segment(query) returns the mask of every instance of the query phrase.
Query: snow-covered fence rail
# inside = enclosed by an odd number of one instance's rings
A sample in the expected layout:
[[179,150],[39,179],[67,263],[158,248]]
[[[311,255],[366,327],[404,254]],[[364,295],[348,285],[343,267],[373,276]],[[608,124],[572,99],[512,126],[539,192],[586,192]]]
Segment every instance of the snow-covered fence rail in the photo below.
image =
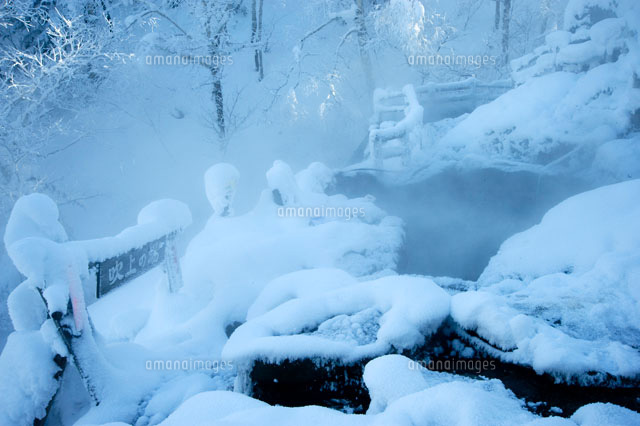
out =
[[[482,82],[473,77],[458,82],[440,83],[432,83],[415,87],[411,85],[405,85],[401,91],[394,91],[375,89],[373,102],[374,111],[369,132],[369,139],[368,152],[376,167],[381,167],[383,159],[398,156],[402,156],[404,164],[409,160],[411,152],[407,136],[412,129],[423,124],[425,115],[428,111],[430,105],[440,105],[473,100],[476,104],[490,101],[513,87],[513,82],[509,80],[501,80],[490,82]],[[395,144],[386,144],[396,140],[400,142]]]
[[116,236],[94,240],[74,242],[85,250],[88,256],[89,264],[89,270],[96,276],[96,294],[97,298],[162,264],[168,280],[170,290],[175,293],[182,285],[182,280],[176,245],[176,238],[182,229],[187,226],[190,221],[190,216],[187,207],[171,200],[164,200],[153,203],[142,210],[138,218],[138,224],[125,230]]
[[405,104],[404,107],[390,106],[384,106],[383,101],[390,98],[395,98],[396,94],[390,95],[383,91],[377,90],[374,94],[374,113],[377,118],[384,112],[397,112],[401,107],[404,115],[401,120],[390,126],[382,126],[378,118],[377,123],[370,128],[369,137],[369,152],[377,167],[381,166],[382,159],[386,157],[401,155],[403,158],[403,163],[406,163],[410,154],[409,148],[409,144],[405,141],[397,146],[387,148],[387,152],[383,152],[384,147],[382,145],[386,142],[393,140],[406,138],[408,132],[423,123],[423,109],[418,100],[416,92],[412,85],[405,85],[402,90],[402,95]]
[[[175,244],[176,235],[191,222],[191,215],[187,206],[175,200],[162,200],[151,203],[140,211],[136,225],[126,229],[116,236],[86,241],[68,241],[67,235],[59,220],[58,208],[50,198],[41,194],[32,194],[18,199],[11,213],[4,238],[5,247],[15,266],[26,279],[8,297],[9,311],[15,330],[10,337],[0,359],[0,367],[5,377],[28,371],[15,377],[16,395],[31,394],[30,398],[16,399],[15,404],[8,402],[4,408],[16,411],[6,415],[10,419],[43,419],[60,385],[62,373],[68,359],[75,364],[89,394],[96,403],[100,402],[113,386],[115,378],[123,379],[100,351],[86,306],[85,290],[92,292],[96,285],[98,297],[164,262],[170,291],[176,291],[181,283],[180,272]],[[26,371],[24,366],[11,364],[23,362],[20,357],[7,358],[4,353],[25,352],[32,365]]]

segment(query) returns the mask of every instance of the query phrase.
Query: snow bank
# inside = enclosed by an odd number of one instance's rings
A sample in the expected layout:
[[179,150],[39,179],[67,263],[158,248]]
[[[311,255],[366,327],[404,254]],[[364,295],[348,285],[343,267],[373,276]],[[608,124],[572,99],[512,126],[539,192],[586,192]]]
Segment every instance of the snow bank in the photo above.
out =
[[506,240],[478,280],[479,291],[455,295],[452,300],[452,316],[464,329],[471,330],[500,350],[499,355],[504,359],[533,366],[538,372],[548,372],[565,379],[577,378],[584,383],[603,381],[608,374],[618,377],[638,378],[640,372],[640,290],[638,286],[640,274],[640,179],[593,190],[570,198],[549,211],[539,224]]
[[605,424],[613,426],[622,426],[640,424],[640,414],[629,409],[608,403],[592,403],[584,406],[580,408],[571,416],[571,420],[581,426],[597,426]]
[[581,407],[568,419],[556,417],[540,417],[529,412],[522,400],[518,400],[499,380],[478,380],[425,370],[408,358],[398,355],[387,355],[370,361],[365,367],[364,378],[371,395],[372,403],[367,415],[347,414],[323,407],[311,406],[292,408],[273,406],[238,393],[223,391],[214,391],[199,393],[185,400],[160,426],[184,425],[246,425],[250,424],[273,425],[293,425],[308,424],[311,418],[315,424],[324,424],[352,426],[421,425],[425,424],[437,426],[464,425],[521,425],[586,426],[603,424],[618,425],[638,424],[639,414],[625,408],[610,404],[595,403]]
[[[403,243],[402,222],[377,208],[370,197],[349,199],[343,195],[325,195],[324,190],[334,176],[327,167],[316,162],[296,175],[285,162],[277,161],[267,173],[267,189],[263,191],[254,209],[245,215],[220,217],[214,214],[203,230],[190,242],[182,263],[184,286],[180,294],[159,302],[151,313],[148,325],[140,333],[137,340],[146,345],[162,344],[156,339],[166,339],[167,344],[176,345],[176,339],[196,352],[218,353],[226,340],[224,331],[227,324],[245,321],[249,309],[266,285],[272,280],[287,273],[314,268],[339,268],[356,277],[368,276],[382,271],[395,269],[399,250]],[[278,301],[282,296],[275,290],[273,302],[263,299],[265,306]],[[320,280],[324,278],[301,274],[298,278]],[[212,330],[216,330],[216,337],[211,337]]]
[[23,238],[30,237],[36,237],[45,238],[57,242],[63,242],[67,240],[67,233],[59,222],[59,212],[56,203],[45,195],[36,193],[20,197],[16,202],[9,217],[4,236],[4,244],[7,249],[15,242]]
[[519,400],[497,380],[477,380],[461,378],[453,375],[412,369],[412,360],[398,355],[389,355],[369,361],[365,369],[365,380],[372,396],[372,405],[367,415],[346,414],[330,409],[314,406],[291,408],[269,405],[238,393],[224,392],[207,392],[196,395],[185,402],[161,425],[166,426],[187,424],[228,425],[260,424],[265,425],[293,425],[308,424],[311,418],[315,424],[384,426],[389,425],[500,425],[524,425],[585,426],[599,424],[624,425],[637,424],[639,414],[612,404],[590,404],[581,408],[569,419],[554,417],[542,418],[527,411],[523,401]]
[[0,419],[0,424],[6,425],[25,426],[33,424],[34,419],[45,417],[47,405],[54,395],[58,388],[58,382],[53,376],[60,370],[54,361],[55,354],[48,343],[43,338],[39,331],[21,331],[10,334],[0,357]]
[[173,413],[164,421],[159,425],[163,426],[202,425],[209,425],[216,421],[224,418],[236,412],[249,410],[268,406],[268,404],[254,399],[238,393],[222,391],[209,391],[211,392],[200,393],[185,402]]
[[532,52],[511,62],[512,76],[518,86],[494,100],[457,119],[425,124],[416,128],[413,137],[419,140],[412,144],[421,148],[412,154],[412,163],[402,176],[392,175],[384,178],[395,181],[423,179],[448,167],[467,168],[497,168],[508,171],[531,171],[539,173],[573,173],[583,175],[602,166],[594,162],[603,144],[609,143],[609,155],[616,150],[629,157],[619,165],[609,162],[608,173],[621,179],[629,179],[637,176],[628,176],[629,164],[640,162],[637,146],[637,113],[640,109],[640,89],[636,81],[640,72],[640,46],[636,36],[640,28],[640,6],[633,0],[625,0],[618,2],[582,0],[570,0],[566,10],[565,28],[547,35],[543,44]]
[[179,201],[168,199],[153,201],[141,210],[138,216],[136,225],[125,229],[116,236],[90,240],[70,242],[71,247],[77,247],[86,253],[89,260],[99,262],[115,255],[121,254],[133,248],[138,248],[149,242],[168,234],[181,231],[192,223],[192,219],[189,207]]
[[233,165],[226,163],[218,163],[207,170],[204,175],[205,187],[207,198],[216,216],[225,216],[233,214],[233,202],[239,177],[239,172]]
[[224,347],[223,357],[244,365],[256,359],[278,362],[287,359],[318,358],[337,359],[347,364],[366,358],[411,348],[424,343],[427,337],[436,331],[449,312],[449,295],[430,280],[416,277],[392,276],[373,281],[355,284],[317,296],[311,296],[290,300],[264,314],[249,321],[238,328]]
[[423,390],[435,385],[456,380],[464,381],[464,378],[450,374],[430,371],[405,356],[393,354],[379,357],[368,362],[364,368],[363,379],[371,398],[371,402],[367,414],[375,414],[383,412],[389,404],[403,397]]
[[[93,240],[68,242],[54,202],[43,194],[32,194],[18,200],[8,223],[5,238],[8,253],[17,268],[27,279],[9,295],[9,309],[15,330],[0,358],[0,384],[10,384],[14,389],[3,392],[3,398],[12,406],[7,415],[30,423],[37,417],[42,417],[50,400],[60,384],[53,376],[58,370],[53,361],[55,354],[67,357],[70,363],[76,363],[90,396],[102,404],[86,419],[91,420],[91,415],[112,420],[128,420],[137,408],[142,397],[158,386],[158,380],[163,378],[132,366],[137,360],[133,355],[140,353],[141,347],[120,351],[109,348],[110,354],[106,354],[102,339],[96,342],[85,305],[83,281],[90,291],[95,282],[88,269],[89,261],[99,261],[142,245],[165,234],[178,231],[190,222],[191,216],[185,204],[171,200],[160,200],[150,204],[140,211],[137,225],[127,229],[117,236]],[[55,318],[57,312],[63,314],[62,324],[72,333],[71,344],[73,355],[69,354],[53,322],[47,315]],[[65,316],[70,302],[73,308],[73,320]]]
[[361,425],[368,424],[363,416],[350,416],[337,411],[326,408],[314,406],[295,408],[289,408],[273,406],[237,393],[219,391],[221,392],[209,392],[197,395],[187,401],[160,426],[203,425],[296,425],[307,424],[312,420],[314,424],[351,425]]
[[248,310],[247,319],[250,320],[265,313],[290,300],[305,297],[322,295],[326,292],[353,284],[358,281],[349,274],[342,270],[333,268],[319,268],[299,271],[283,275],[273,280],[267,284],[258,297]]
[[[155,391],[153,395],[146,404],[143,414],[136,421],[135,426],[151,426],[156,425],[167,419],[163,424],[172,424],[171,420],[167,418],[179,407],[187,400],[196,395],[200,395],[189,404],[194,405],[198,400],[202,399],[206,392],[217,388],[218,385],[214,379],[208,375],[203,373],[196,373],[188,376],[180,376],[173,380],[168,381]],[[211,419],[211,412],[203,413],[196,412],[191,415],[196,415],[201,414],[200,419]],[[219,414],[221,408],[218,404],[215,408]],[[186,407],[181,407],[181,410],[189,409],[189,405]],[[223,403],[228,407],[228,400]],[[213,409],[210,405],[207,409]],[[180,415],[179,411],[176,415]]]

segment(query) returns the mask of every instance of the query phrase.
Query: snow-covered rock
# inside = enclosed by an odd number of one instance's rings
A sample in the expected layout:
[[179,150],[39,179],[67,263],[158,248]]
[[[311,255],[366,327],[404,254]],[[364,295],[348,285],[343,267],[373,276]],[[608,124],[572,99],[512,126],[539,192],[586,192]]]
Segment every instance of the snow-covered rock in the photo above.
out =
[[428,336],[434,333],[449,313],[449,295],[430,280],[416,277],[390,276],[373,281],[355,284],[323,294],[290,300],[262,315],[254,318],[238,328],[224,347],[223,357],[245,365],[257,359],[273,362],[278,362],[287,359],[335,359],[347,363],[415,347],[424,343]]
[[600,424],[629,425],[638,423],[640,415],[630,410],[611,404],[590,404],[580,408],[568,419],[557,417],[539,417],[529,412],[522,401],[518,399],[497,380],[479,380],[463,379],[441,373],[442,380],[420,379],[420,372],[399,371],[408,367],[410,359],[394,355],[372,360],[368,368],[368,382],[375,391],[372,395],[374,401],[383,394],[390,397],[388,406],[382,407],[383,411],[361,415],[348,414],[317,406],[309,406],[293,408],[269,405],[241,394],[221,391],[200,393],[187,400],[160,425],[167,426],[187,424],[194,425],[246,425],[251,424],[274,425],[297,425],[309,423],[338,426],[431,425],[473,425],[588,426]]
[[537,372],[547,372],[568,380],[578,379],[581,383],[600,382],[610,376],[638,379],[640,372],[640,229],[640,179],[600,188],[572,197],[550,210],[539,224],[506,240],[478,280],[478,291],[456,294],[452,300],[452,318],[465,329],[473,331],[498,349],[497,354],[506,360],[532,366]]
[[33,420],[45,418],[47,405],[53,397],[59,386],[58,380],[54,376],[61,368],[54,363],[55,354],[50,346],[43,338],[39,331],[19,331],[11,334],[0,356],[0,419],[0,424],[20,426],[33,425]]
[[371,402],[366,414],[376,414],[384,411],[389,404],[403,397],[423,390],[436,385],[456,380],[462,381],[467,380],[462,377],[440,372],[429,371],[420,364],[402,355],[392,354],[375,358],[366,364],[363,375],[363,379],[371,398]]

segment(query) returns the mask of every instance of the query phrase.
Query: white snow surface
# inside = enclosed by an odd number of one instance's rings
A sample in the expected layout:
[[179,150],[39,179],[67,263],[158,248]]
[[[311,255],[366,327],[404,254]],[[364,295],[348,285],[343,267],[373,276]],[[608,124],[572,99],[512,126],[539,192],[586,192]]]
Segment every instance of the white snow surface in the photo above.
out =
[[8,339],[5,347],[0,356],[0,401],[0,424],[5,425],[25,426],[33,424],[33,419],[44,417],[46,413],[45,409],[57,389],[57,381],[53,378],[58,369],[53,360],[55,354],[48,343],[43,338],[40,332],[36,331],[18,331],[11,334]]
[[[637,378],[640,373],[640,225],[640,179],[599,188],[570,198],[549,211],[539,224],[506,240],[478,280],[478,291],[456,294],[452,300],[452,318],[464,328],[473,331],[504,352],[499,353],[504,359],[533,366],[538,372],[549,372],[566,379],[577,378],[581,381],[599,381],[605,373],[621,377]],[[585,374],[590,371],[602,373],[594,377]]]
[[210,167],[205,173],[204,177],[206,196],[216,216],[233,214],[233,201],[235,197],[236,189],[240,176],[239,172],[233,165],[226,163],[219,163]]
[[612,404],[590,404],[582,407],[569,419],[554,417],[542,418],[528,412],[525,407],[523,401],[519,400],[497,380],[481,380],[463,379],[452,375],[421,370],[410,370],[411,360],[400,355],[389,355],[369,361],[365,369],[365,379],[373,400],[379,402],[385,397],[385,404],[376,406],[380,409],[365,415],[346,414],[326,408],[314,406],[291,408],[269,405],[241,394],[221,391],[200,393],[187,400],[160,425],[167,426],[188,424],[193,425],[294,425],[307,424],[313,419],[313,424],[339,426],[374,425],[466,425],[522,425],[587,426],[600,424],[621,425],[637,424],[640,414]]
[[397,350],[410,349],[425,342],[426,338],[437,330],[449,313],[449,295],[429,279],[417,277],[399,276],[390,276],[369,282],[364,282],[317,295],[290,300],[262,315],[252,319],[238,328],[224,347],[223,356],[240,364],[259,359],[277,362],[286,359],[337,359],[347,363]]
[[250,320],[267,312],[289,300],[303,297],[316,296],[321,295],[326,292],[353,284],[357,282],[355,278],[346,272],[340,269],[330,268],[317,268],[298,271],[283,275],[269,282],[258,296],[249,309],[247,315],[247,319]]

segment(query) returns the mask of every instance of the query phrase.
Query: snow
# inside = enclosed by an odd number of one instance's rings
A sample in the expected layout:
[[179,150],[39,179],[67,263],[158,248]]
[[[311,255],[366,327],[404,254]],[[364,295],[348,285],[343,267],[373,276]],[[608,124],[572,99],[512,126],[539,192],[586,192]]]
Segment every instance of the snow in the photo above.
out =
[[636,179],[640,178],[640,164],[636,160],[640,155],[640,135],[627,139],[616,139],[603,144],[599,147],[595,155],[593,166],[594,170],[592,174],[596,175],[596,179],[601,179],[603,182],[610,183],[623,181],[629,179]]
[[411,368],[413,361],[401,355],[394,354],[376,358],[366,364],[363,375],[363,379],[372,401],[366,414],[376,414],[384,411],[390,403],[400,398],[410,394],[424,390],[429,386],[422,373],[420,365],[416,368]]
[[133,248],[140,247],[149,242],[168,234],[181,231],[191,224],[192,218],[188,206],[177,200],[164,199],[152,202],[139,211],[136,225],[132,226],[125,229],[115,236],[89,240],[69,242],[69,246],[82,250],[91,261],[99,262],[115,255],[122,254]]
[[62,242],[67,240],[67,235],[63,227],[59,222],[59,213],[57,205],[48,196],[36,193],[18,198],[9,217],[4,236],[4,244],[7,249],[15,242],[26,237],[40,237],[49,239],[58,242]]
[[[246,364],[255,359],[277,362],[287,359],[313,358],[336,359],[349,363],[365,358],[381,355],[396,350],[410,349],[424,343],[428,336],[434,333],[449,313],[449,295],[429,279],[401,276],[389,276],[374,281],[355,284],[328,292],[321,296],[311,296],[290,300],[262,315],[249,320],[234,332],[223,350],[223,358],[234,360],[238,364]],[[315,328],[316,332],[304,332]]]
[[235,196],[236,189],[240,176],[238,171],[233,165],[226,163],[219,163],[206,170],[204,177],[206,194],[215,215],[220,216],[229,215],[233,215],[233,203]]
[[54,362],[54,354],[51,348],[43,339],[39,331],[16,331],[9,336],[5,347],[0,356],[0,396],[0,424],[6,425],[25,426],[33,424],[33,419],[44,417],[46,413],[45,409],[57,390],[58,384],[54,376],[59,369]]
[[24,282],[23,282],[10,293],[7,303],[8,303],[9,313],[14,329],[18,331],[38,330],[47,318],[48,311],[36,289]]
[[318,268],[298,271],[283,275],[269,282],[264,288],[249,309],[247,315],[247,319],[250,320],[267,312],[289,300],[305,297],[321,295],[326,292],[353,284],[358,281],[343,270],[332,268]]
[[[386,142],[407,137],[416,128],[422,125],[424,111],[417,98],[416,92],[413,85],[405,85],[402,90],[402,94],[406,102],[406,106],[404,109],[404,117],[399,121],[391,126],[380,125],[377,129],[374,125],[370,130],[368,151],[370,156],[376,161],[381,161],[380,157],[385,155],[382,151]],[[374,114],[379,114],[386,109],[382,104],[386,98],[398,96],[396,94],[378,90],[374,95]],[[403,140],[400,151],[410,151],[411,147],[407,146],[408,141]]]
[[411,359],[398,355],[388,355],[370,361],[365,368],[364,378],[372,398],[372,409],[365,415],[346,414],[325,408],[313,406],[290,408],[270,405],[237,393],[218,391],[200,393],[187,400],[160,425],[166,426],[186,424],[229,425],[263,424],[268,425],[295,425],[307,423],[312,419],[317,424],[348,425],[413,425],[418,424],[441,425],[536,425],[583,426],[599,424],[628,425],[637,423],[638,414],[627,409],[611,404],[589,404],[577,410],[570,419],[555,417],[542,418],[527,411],[522,401],[518,399],[497,380],[479,380],[465,379],[450,374],[433,372],[413,368]]
[[[499,61],[483,68],[414,67],[415,54],[500,54],[500,30],[492,31],[494,2],[394,0],[364,10],[368,34],[362,32],[356,5],[347,2],[265,2],[265,41],[248,39],[249,10],[241,6],[227,26],[233,66],[221,71],[228,136],[222,140],[211,128],[217,112],[211,102],[211,70],[203,67],[150,67],[143,56],[179,52],[199,55],[208,44],[202,27],[207,15],[187,10],[188,2],[125,2],[110,3],[109,48],[136,65],[118,68],[108,55],[95,57],[104,67],[91,65],[97,86],[76,86],[72,64],[61,61],[31,94],[46,94],[43,112],[25,109],[31,97],[20,96],[7,117],[27,133],[10,132],[1,161],[5,202],[34,188],[53,194],[60,206],[41,193],[17,199],[4,234],[5,249],[25,280],[8,296],[7,305],[14,330],[0,358],[0,424],[33,424],[57,390],[55,354],[69,357],[64,380],[76,381],[56,394],[65,414],[54,411],[47,424],[140,426],[198,424],[467,425],[556,424],[561,425],[640,424],[639,414],[605,402],[586,405],[572,414],[562,401],[548,401],[549,412],[572,417],[540,417],[530,412],[543,402],[520,400],[498,380],[473,379],[424,369],[412,356],[443,324],[461,335],[449,342],[452,357],[497,357],[574,384],[636,385],[640,372],[640,181],[617,182],[640,178],[640,144],[637,119],[640,108],[640,8],[637,0],[559,0],[513,3],[510,57],[525,53],[506,66]],[[589,179],[586,187],[617,183],[570,198],[548,212],[539,224],[506,240],[476,283],[455,277],[402,276],[405,244],[402,220],[383,211],[372,196],[333,195],[337,166],[365,135],[370,93],[363,66],[382,87],[374,92],[374,120],[368,146],[383,184],[415,182],[452,167],[465,172],[483,167]],[[302,358],[324,363],[366,363],[362,379],[373,401],[364,416],[313,406],[290,408],[268,404],[231,390],[256,359],[277,362]],[[188,237],[180,263],[185,285],[170,290],[166,275],[157,267],[96,302],[89,265],[166,235]],[[50,316],[67,310],[70,301],[75,315],[62,321],[71,328],[79,373]],[[254,48],[263,49],[266,67],[262,83],[254,72]],[[35,52],[52,35],[41,31],[34,20]],[[13,45],[34,41],[5,25]],[[80,13],[84,6],[72,1],[57,14]],[[97,89],[90,109],[77,100],[89,95],[87,87]],[[11,91],[33,81],[28,72],[12,84]],[[101,402],[90,401],[79,375],[88,376],[89,392]],[[46,84],[58,78],[68,99]],[[194,366],[193,361],[215,363],[215,370]],[[459,235],[446,228],[435,240]],[[43,121],[43,135],[28,134]],[[56,134],[58,126],[73,129],[62,137]],[[372,169],[371,159],[355,167]],[[95,22],[68,20],[92,27]]]
[[584,406],[580,408],[571,416],[571,420],[581,426],[595,426],[605,424],[613,426],[623,426],[636,424],[640,424],[640,413],[609,403],[592,403]]
[[[198,373],[167,381],[160,387],[146,404],[143,415],[140,416],[135,423],[135,426],[152,426],[160,423],[165,424],[173,424],[171,418],[179,416],[187,410],[189,410],[200,401],[206,398],[207,392],[217,393],[209,390],[218,388],[218,385],[214,379],[208,375],[203,373]],[[202,415],[201,419],[211,419],[213,410],[207,413],[197,412],[190,413],[193,416]],[[218,412],[225,407],[229,407],[229,400],[222,403],[219,401],[216,407]],[[180,406],[187,400],[191,402],[184,407]],[[197,398],[189,399],[195,395],[199,395]],[[179,407],[181,407],[179,411],[175,411]]]
[[237,393],[221,391],[211,391],[199,394],[189,399],[184,403],[162,423],[159,424],[162,426],[179,426],[187,424],[196,426],[202,424],[212,424],[217,420],[222,419],[238,411],[245,411],[268,406],[268,404]]
[[266,176],[269,188],[273,191],[279,191],[282,205],[289,205],[295,203],[298,196],[298,187],[295,181],[293,172],[289,165],[280,160],[276,160],[274,163],[272,168],[268,170]]
[[[326,169],[316,164],[298,175],[302,184],[298,183],[289,166],[282,162],[277,162],[268,173],[269,189],[262,192],[255,209],[243,215],[228,217],[212,216],[204,229],[192,239],[182,260],[182,268],[185,285],[182,291],[174,297],[162,296],[151,313],[148,325],[140,332],[139,340],[148,344],[164,334],[168,338],[175,333],[192,337],[188,345],[202,345],[198,352],[210,348],[219,351],[226,340],[224,333],[225,326],[235,321],[245,321],[248,311],[267,283],[281,275],[303,269],[320,268],[340,268],[356,276],[364,276],[395,267],[403,236],[401,223],[397,218],[389,217],[367,198],[348,199],[342,195],[328,195],[308,190],[311,181],[318,185],[311,185],[316,191],[320,182],[327,182]],[[364,210],[364,217],[343,218],[337,217],[282,217],[271,191],[279,187],[287,202],[292,206],[338,208]],[[217,338],[197,331],[200,327],[217,330]],[[185,331],[169,331],[172,324]]]
[[[548,372],[567,380],[577,379],[584,382],[605,380],[605,374],[632,378],[640,374],[640,355],[636,349],[640,341],[640,290],[638,286],[640,250],[640,225],[637,219],[640,215],[640,179],[600,188],[572,197],[550,210],[539,224],[506,240],[478,280],[479,291],[456,294],[452,300],[452,318],[465,329],[473,331],[503,351],[499,354],[502,358],[532,366],[539,372]],[[598,372],[598,375],[586,376],[587,372]]]

